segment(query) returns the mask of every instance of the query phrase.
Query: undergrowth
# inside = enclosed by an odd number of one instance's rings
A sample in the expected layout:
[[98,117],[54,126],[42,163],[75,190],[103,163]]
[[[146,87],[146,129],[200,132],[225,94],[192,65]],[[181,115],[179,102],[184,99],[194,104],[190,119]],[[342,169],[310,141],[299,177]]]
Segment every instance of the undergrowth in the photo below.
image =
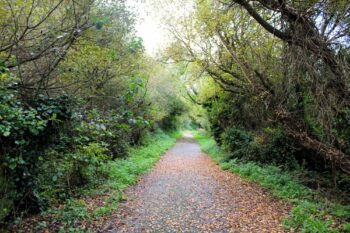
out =
[[[37,223],[36,230],[44,230],[49,228],[53,225],[59,225],[59,232],[89,232],[87,225],[93,221],[97,221],[101,217],[110,215],[113,211],[117,210],[119,202],[124,199],[123,190],[127,187],[134,184],[138,181],[139,176],[150,170],[157,161],[161,158],[162,154],[175,144],[177,138],[181,137],[181,133],[177,131],[166,133],[162,131],[158,131],[148,135],[145,140],[142,146],[131,148],[127,157],[123,159],[117,159],[104,164],[101,169],[105,175],[105,179],[100,181],[100,185],[83,190],[80,198],[72,198],[67,200],[64,204],[57,207],[51,208],[41,214],[40,219],[42,220]],[[103,205],[92,205],[89,201],[94,202],[94,198],[102,200]]]
[[241,160],[231,159],[227,152],[216,144],[213,138],[203,133],[195,133],[195,137],[201,146],[203,151],[207,153],[212,157],[214,161],[220,165],[222,169],[237,173],[243,177],[258,184],[271,191],[273,195],[286,201],[292,203],[294,207],[291,212],[289,217],[284,220],[284,224],[287,229],[293,229],[302,232],[318,233],[323,232],[350,232],[350,205],[343,205],[330,201],[315,191],[303,185],[297,178],[298,170],[290,171],[286,171],[274,165],[262,165],[252,162],[248,162]]

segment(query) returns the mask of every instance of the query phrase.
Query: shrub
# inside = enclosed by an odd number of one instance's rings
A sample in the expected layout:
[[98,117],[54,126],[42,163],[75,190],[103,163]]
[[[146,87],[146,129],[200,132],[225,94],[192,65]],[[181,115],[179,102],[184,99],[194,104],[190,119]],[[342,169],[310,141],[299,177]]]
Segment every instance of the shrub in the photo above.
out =
[[249,159],[262,163],[266,163],[285,166],[289,168],[295,168],[299,167],[296,157],[297,153],[298,153],[298,149],[294,142],[283,130],[278,128],[274,129],[269,128],[264,131],[266,132],[264,141],[260,142],[255,141],[249,145],[249,149],[250,153],[249,154]]
[[299,167],[298,163],[296,159],[296,155],[298,152],[297,146],[295,144],[281,128],[274,129],[268,128],[265,130],[265,134],[263,140],[257,137],[254,138],[250,133],[242,129],[236,128],[228,128],[222,135],[222,140],[224,148],[229,152],[230,152],[231,158],[235,158],[255,161],[261,163],[266,163],[285,166],[289,168],[294,168]]
[[[281,198],[294,205],[290,215],[284,220],[284,224],[288,230],[299,232],[349,232],[350,226],[350,206],[337,203],[323,197],[317,192],[303,185],[296,175],[301,171],[288,171],[274,165],[264,165],[257,163],[234,159],[228,161],[227,152],[217,145],[213,139],[206,135],[194,135],[205,152],[209,153],[212,158],[224,169],[232,172],[237,173],[243,177],[259,184],[263,187],[269,189],[274,196]],[[304,172],[309,172],[305,170]]]
[[225,149],[232,153],[233,154],[231,154],[233,158],[240,158],[244,157],[247,153],[250,145],[253,140],[253,137],[247,132],[241,129],[235,128],[229,128],[223,133],[222,138],[223,145]]
[[[64,197],[65,201],[57,200],[57,203],[49,203],[51,207],[41,214],[45,217],[45,225],[37,224],[38,231],[45,229],[49,226],[53,227],[52,231],[58,231],[58,226],[63,233],[70,229],[75,229],[85,228],[80,232],[86,232],[86,225],[89,225],[89,220],[105,216],[110,214],[118,208],[118,204],[123,198],[123,189],[137,182],[138,176],[148,171],[168,148],[176,142],[176,138],[180,136],[179,132],[169,133],[165,133],[162,131],[158,130],[146,137],[145,145],[135,147],[130,149],[128,157],[114,160],[109,160],[105,161],[103,155],[99,169],[105,176],[102,183],[101,181],[96,187],[85,187],[83,194],[87,194],[87,196],[104,196],[103,206],[89,206],[95,208],[87,210],[88,204],[84,195]],[[65,182],[67,177],[63,175],[56,180],[56,187],[51,187],[51,179],[46,179],[48,187],[46,195],[52,192],[54,195],[46,197],[53,199],[55,194],[56,188],[61,189],[58,193],[62,193],[63,186],[68,190],[70,190]],[[104,153],[103,145],[92,144],[83,149],[92,156],[98,158]],[[73,170],[71,156],[61,156],[62,161],[67,161],[61,168],[65,167],[64,174],[69,175],[69,171]],[[49,162],[44,163],[49,169],[43,176],[49,173],[54,174],[56,166]],[[88,176],[92,179],[96,178],[93,172]],[[94,169],[93,165],[82,169]],[[52,158],[58,154],[51,154]]]
[[108,150],[104,143],[92,142],[80,147],[73,151],[64,152],[60,152],[51,149],[46,152],[46,160],[41,159],[41,163],[39,165],[38,178],[38,189],[42,205],[49,206],[56,205],[70,197],[80,194],[79,190],[82,186],[87,185],[91,186],[98,185],[100,181],[102,181],[105,175],[101,168],[104,163],[108,161],[109,157],[107,154]]
[[[38,211],[40,206],[40,198],[37,191],[38,184],[37,180],[38,170],[38,161],[44,155],[44,151],[54,143],[57,136],[59,135],[58,130],[63,124],[71,119],[72,115],[72,107],[75,101],[64,95],[53,98],[49,98],[44,96],[39,96],[33,99],[32,103],[24,103],[17,97],[17,93],[9,88],[17,83],[10,79],[5,83],[1,83],[0,88],[0,155],[2,182],[7,184],[1,187],[10,187],[15,195],[0,200],[1,203],[13,203],[12,207],[28,209],[32,211]],[[13,208],[9,209],[6,207],[6,213],[11,213]]]
[[179,99],[173,99],[173,100],[169,102],[167,107],[168,109],[168,113],[159,123],[162,129],[164,129],[170,131],[176,130],[178,126],[179,120],[179,116],[180,116],[187,110],[183,102]]
[[75,137],[75,141],[76,145],[84,146],[90,143],[98,143],[103,142],[106,148],[107,148],[106,152],[110,159],[113,159],[117,157],[122,157],[126,155],[128,148],[130,136],[130,126],[122,122],[122,118],[114,113],[105,114],[105,116],[103,116],[95,109],[88,111],[83,119],[81,119],[76,128]]

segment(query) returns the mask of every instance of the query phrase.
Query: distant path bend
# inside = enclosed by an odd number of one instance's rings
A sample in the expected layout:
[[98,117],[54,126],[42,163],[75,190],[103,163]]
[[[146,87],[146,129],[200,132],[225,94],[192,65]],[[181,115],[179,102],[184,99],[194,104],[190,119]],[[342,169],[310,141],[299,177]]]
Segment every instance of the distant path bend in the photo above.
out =
[[289,208],[279,201],[274,199],[259,187],[243,180],[239,176],[226,171],[222,171],[207,155],[201,152],[200,147],[188,132],[184,138],[180,139],[173,148],[168,151],[156,165],[151,172],[143,176],[139,183],[127,190],[128,200],[121,204],[119,212],[108,228],[103,232],[260,232],[284,232],[281,223],[281,219],[288,214]]

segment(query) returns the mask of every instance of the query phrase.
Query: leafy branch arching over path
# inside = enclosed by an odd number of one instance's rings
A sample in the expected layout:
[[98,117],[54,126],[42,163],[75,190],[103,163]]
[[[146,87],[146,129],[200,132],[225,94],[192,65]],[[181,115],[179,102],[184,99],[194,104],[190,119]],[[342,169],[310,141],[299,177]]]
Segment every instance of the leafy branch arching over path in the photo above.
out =
[[137,185],[127,190],[128,200],[121,204],[119,213],[105,227],[104,232],[282,232],[281,219],[289,213],[289,207],[271,197],[262,189],[243,180],[237,175],[221,170],[206,154],[202,153],[199,146],[188,133],[184,138],[180,139],[174,147],[168,151],[151,172],[143,177]]

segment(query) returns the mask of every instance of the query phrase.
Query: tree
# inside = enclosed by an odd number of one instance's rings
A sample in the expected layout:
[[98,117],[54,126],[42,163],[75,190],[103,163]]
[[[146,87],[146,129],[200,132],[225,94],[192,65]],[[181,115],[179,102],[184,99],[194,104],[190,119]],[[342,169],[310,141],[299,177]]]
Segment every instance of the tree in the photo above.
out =
[[36,94],[42,90],[46,90],[52,85],[51,80],[57,67],[65,57],[68,51],[76,42],[79,37],[92,26],[90,19],[91,9],[93,5],[94,1],[90,0],[82,1],[67,1],[63,0],[51,1],[47,1],[26,0],[24,1],[2,1],[1,6],[7,10],[3,18],[1,28],[2,32],[0,37],[1,41],[0,49],[1,53],[1,61],[9,68],[16,73],[20,81],[18,87],[23,90],[22,94],[27,94],[24,90],[37,90]]
[[[298,4],[300,12],[286,5],[275,5],[270,1],[236,1],[228,5],[219,1],[198,1],[196,8],[196,17],[182,19],[182,28],[171,25],[170,29],[177,41],[167,51],[174,60],[180,60],[198,64],[224,91],[228,92],[237,100],[243,100],[244,107],[240,113],[245,116],[244,112],[255,111],[255,117],[247,118],[257,126],[261,128],[278,123],[301,145],[316,152],[333,166],[339,168],[346,173],[350,173],[350,157],[344,153],[346,145],[340,141],[350,127],[342,120],[346,116],[345,112],[348,107],[347,94],[348,72],[342,72],[348,70],[348,63],[344,63],[345,57],[336,49],[347,45],[336,39],[343,38],[348,38],[340,28],[332,30],[332,26],[338,28],[338,23],[324,22],[326,28],[323,32],[335,30],[339,34],[333,39],[331,34],[326,44],[326,38],[318,33],[317,27],[311,27],[311,21],[316,25],[317,17],[326,17],[316,10],[317,3],[309,5]],[[306,19],[301,12],[309,7],[315,11]],[[345,20],[343,14],[336,10],[339,15],[339,20]],[[291,19],[298,12],[300,19]],[[263,21],[263,16],[270,19]],[[335,122],[344,122],[339,125]],[[237,3],[240,7],[234,7]],[[345,22],[339,24],[344,26]]]

